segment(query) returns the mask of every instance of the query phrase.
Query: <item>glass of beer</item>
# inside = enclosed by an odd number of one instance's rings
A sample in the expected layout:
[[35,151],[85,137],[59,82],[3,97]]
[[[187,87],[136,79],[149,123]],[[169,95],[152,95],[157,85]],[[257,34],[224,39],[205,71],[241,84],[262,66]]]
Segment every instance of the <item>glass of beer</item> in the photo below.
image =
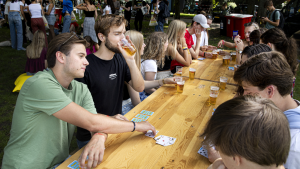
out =
[[231,55],[232,61],[236,62],[236,52],[232,52],[230,53]]
[[219,91],[219,87],[215,86],[211,86],[210,92],[210,96],[209,101],[210,105],[215,105],[216,103],[216,102],[218,95]]
[[189,78],[190,80],[194,80],[195,76],[195,71],[197,70],[193,68],[189,68]]
[[228,81],[228,78],[223,76],[221,76],[220,79],[220,86],[219,86],[221,90],[225,90],[227,81]]
[[231,58],[228,54],[227,56],[224,56],[223,59],[223,65],[229,65],[230,61],[230,57]]
[[175,86],[176,89],[177,87],[177,82],[181,82],[182,81],[182,77],[180,76],[174,76],[174,79],[176,83]]
[[218,54],[219,55],[220,55],[220,51],[222,51],[222,49],[216,49],[216,50]]
[[183,67],[181,66],[176,66],[176,75],[181,76],[182,76],[182,71]]
[[218,55],[218,53],[215,49],[213,52],[212,50],[212,59],[216,59]]
[[129,56],[131,56],[135,54],[136,52],[136,51],[135,47],[130,44],[127,40],[128,39],[124,38],[122,39],[121,40],[121,46],[126,52]]
[[177,83],[177,91],[178,93],[182,93],[183,91],[185,81],[180,81],[178,82]]

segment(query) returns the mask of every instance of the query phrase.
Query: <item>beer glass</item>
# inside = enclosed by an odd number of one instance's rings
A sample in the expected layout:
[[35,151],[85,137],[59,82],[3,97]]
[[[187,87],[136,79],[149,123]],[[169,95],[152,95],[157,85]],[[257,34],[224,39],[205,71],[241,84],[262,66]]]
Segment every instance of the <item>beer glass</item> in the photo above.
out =
[[230,53],[231,55],[232,61],[236,62],[236,52],[232,52]]
[[177,91],[178,93],[182,93],[184,88],[184,85],[185,81],[181,81],[177,82]]
[[131,56],[135,54],[136,52],[136,51],[135,47],[130,44],[127,40],[128,39],[124,38],[122,39],[121,40],[121,46],[126,52],[129,56]]
[[180,76],[174,76],[174,79],[176,83],[175,86],[176,90],[177,88],[177,82],[181,82],[182,81],[182,77]]
[[232,58],[228,55],[227,55],[223,57],[223,65],[229,65],[230,61],[230,58]]
[[228,81],[228,78],[223,76],[221,76],[220,79],[220,86],[219,86],[221,90],[225,90],[227,81]]
[[216,59],[218,55],[218,54],[217,50],[213,50],[215,51],[212,51],[212,59]]
[[210,96],[209,101],[210,105],[215,105],[216,104],[217,96],[218,98],[219,87],[215,86],[211,86],[210,92]]
[[189,78],[190,80],[194,80],[195,76],[195,71],[197,70],[193,68],[189,68]]
[[181,76],[182,76],[182,71],[183,67],[181,66],[176,66],[176,75]]

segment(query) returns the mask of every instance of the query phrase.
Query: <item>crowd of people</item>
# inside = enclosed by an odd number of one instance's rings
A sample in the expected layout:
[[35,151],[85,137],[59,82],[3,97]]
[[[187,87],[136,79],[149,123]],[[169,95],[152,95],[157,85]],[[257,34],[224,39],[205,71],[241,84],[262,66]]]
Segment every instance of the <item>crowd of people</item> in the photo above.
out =
[[[44,9],[39,0],[7,0],[8,16],[12,48],[23,51],[23,36],[25,23],[33,34],[32,42],[26,49],[27,60],[25,71],[28,75],[34,75],[25,82],[19,94],[13,115],[10,139],[4,150],[2,168],[55,168],[69,157],[69,146],[76,127],[77,131],[76,136],[78,148],[85,147],[79,161],[82,168],[88,155],[88,167],[95,167],[101,163],[105,149],[104,145],[108,134],[113,134],[132,131],[146,132],[151,129],[156,134],[155,127],[146,121],[137,123],[128,120],[124,115],[163,85],[176,83],[174,77],[162,77],[161,73],[175,74],[178,67],[191,66],[192,60],[201,57],[212,58],[212,51],[225,46],[236,50],[238,68],[234,74],[234,79],[239,85],[236,97],[220,105],[208,122],[201,136],[208,153],[209,160],[212,164],[209,168],[286,168],[290,169],[297,168],[300,162],[300,101],[293,99],[293,91],[298,64],[296,41],[292,38],[288,38],[280,28],[260,28],[256,22],[245,23],[245,37],[244,41],[239,34],[232,42],[221,40],[216,47],[209,44],[209,34],[207,30],[212,22],[212,16],[204,13],[196,15],[189,26],[181,20],[172,20],[164,34],[162,26],[166,21],[162,14],[167,6],[167,2],[154,0],[152,5],[154,13],[158,15],[158,24],[154,32],[145,38],[141,32],[143,16],[151,10],[149,5],[140,0],[133,4],[127,0],[125,5],[115,0],[105,0],[105,8],[94,4],[91,0],[77,1],[76,9],[84,11],[83,38],[75,32],[70,30],[70,26],[76,27],[71,20],[73,5],[71,0],[59,0],[63,5],[63,24],[61,24],[58,15],[54,15],[55,1],[50,0]],[[130,30],[131,8],[137,10],[135,25],[136,30]],[[133,55],[127,52],[123,47],[126,40],[137,51]],[[49,37],[46,33],[43,14],[48,22],[49,28]],[[125,16],[118,15],[120,8],[125,9]],[[265,6],[272,11],[271,2],[267,1]],[[220,55],[229,55],[224,51],[220,51]],[[102,15],[96,12],[99,7]],[[61,34],[59,31],[63,25]]]

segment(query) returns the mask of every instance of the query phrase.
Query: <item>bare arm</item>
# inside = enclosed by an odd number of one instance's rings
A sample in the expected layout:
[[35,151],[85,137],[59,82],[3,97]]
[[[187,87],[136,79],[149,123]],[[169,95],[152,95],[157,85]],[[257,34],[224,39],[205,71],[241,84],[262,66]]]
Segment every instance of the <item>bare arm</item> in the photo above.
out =
[[53,10],[54,4],[53,3],[49,3],[51,4],[49,5],[48,10],[45,14],[46,15],[50,15],[52,8]]
[[44,15],[44,12],[42,4],[41,7],[41,14]]
[[[150,82],[155,80],[155,76],[156,72],[145,72],[145,92],[149,94],[151,94],[155,91],[157,90],[153,88],[147,88],[147,84],[149,82]],[[158,82],[154,83],[158,86],[160,85]],[[147,83],[146,82],[147,80]]]
[[95,13],[95,21],[97,19],[98,15],[96,7],[94,5]]
[[24,12],[24,8],[21,4],[20,6],[20,10],[23,17],[26,22],[26,18]]
[[131,99],[132,105],[134,106],[138,105],[141,101],[140,98],[139,93],[132,88],[127,82],[126,85],[128,89],[129,94]]
[[218,46],[219,47],[221,47],[223,42],[224,41],[224,45],[222,46],[225,46],[229,48],[235,48],[235,43],[226,42],[225,40],[223,40],[219,41]]
[[87,7],[86,6],[83,2],[82,4],[76,5],[78,6],[74,7],[80,10],[86,10]]
[[[170,52],[171,57],[180,63],[186,66],[189,66],[191,64],[192,60],[191,56],[188,52],[188,50],[183,50],[183,56],[179,54],[181,53],[177,52],[179,51],[177,50],[174,51],[174,48],[172,44],[169,44],[168,51],[169,54]],[[186,47],[186,43],[185,46],[183,47]]]
[[121,7],[127,11],[130,11],[130,7],[126,8],[126,7],[122,5]]
[[201,31],[197,29],[196,28],[196,32],[195,33],[197,38],[196,45],[189,49],[192,57],[193,59],[197,59],[200,53],[200,45]]

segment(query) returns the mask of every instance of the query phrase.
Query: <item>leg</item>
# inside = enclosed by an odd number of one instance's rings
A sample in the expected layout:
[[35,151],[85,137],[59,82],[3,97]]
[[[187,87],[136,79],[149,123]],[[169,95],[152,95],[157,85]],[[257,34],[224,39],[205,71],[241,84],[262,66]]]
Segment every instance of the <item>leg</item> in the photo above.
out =
[[25,20],[22,20],[22,24],[23,38],[23,43],[27,43],[26,32],[26,27]]
[[15,25],[13,19],[14,15],[13,17],[13,14],[9,13],[8,19],[9,21],[10,29],[11,43],[12,48],[15,49],[17,48],[16,40],[16,36]]
[[16,18],[15,22],[16,24],[17,38],[18,36],[17,43],[17,50],[24,50],[23,46],[22,48],[23,42],[23,33],[22,22],[20,17],[19,14]]
[[69,15],[65,15],[64,17],[63,28],[62,33],[70,32],[69,31],[69,30],[71,22],[71,16]]
[[134,22],[135,28],[138,32],[138,16],[135,16],[135,21]]
[[139,31],[141,32],[142,31],[142,27],[144,15],[141,15],[139,21]]

